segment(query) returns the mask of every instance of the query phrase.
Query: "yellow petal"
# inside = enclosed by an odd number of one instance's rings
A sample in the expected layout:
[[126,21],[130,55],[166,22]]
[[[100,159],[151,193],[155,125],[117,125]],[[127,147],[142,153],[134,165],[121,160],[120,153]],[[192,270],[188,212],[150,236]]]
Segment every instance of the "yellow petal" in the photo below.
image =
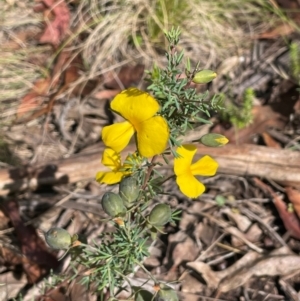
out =
[[135,88],[130,88],[123,91],[114,98],[110,105],[112,110],[116,111],[131,123],[135,127],[139,123],[148,119],[155,115],[159,109],[159,103],[149,94],[145,92],[139,90]]
[[124,175],[124,173],[122,172],[116,172],[110,171],[108,172],[98,172],[96,175],[96,181],[101,184],[103,183],[108,184],[114,184],[119,183]]
[[207,176],[211,176],[215,175],[216,172],[218,167],[218,163],[212,158],[211,157],[206,155],[199,160],[193,164],[191,166],[191,171],[193,175]]
[[117,123],[109,126],[105,126],[102,131],[102,139],[105,145],[110,148],[119,153],[120,152],[127,146],[130,140],[130,139],[134,133],[134,129],[132,125],[127,121],[119,123]]
[[139,124],[137,130],[137,140],[138,150],[141,155],[145,157],[151,157],[155,155],[161,154],[165,149],[169,138],[169,131],[167,123],[163,117],[159,116],[155,116]]
[[192,198],[196,198],[202,194],[205,190],[205,186],[200,182],[190,173],[186,173],[179,176],[177,176],[176,181],[178,185],[181,192],[188,197]]
[[102,158],[102,164],[106,166],[112,170],[113,171],[118,171],[121,167],[121,159],[120,154],[116,152],[112,149],[110,148],[106,148],[103,153]]
[[184,145],[180,146],[182,147],[177,148],[176,152],[180,155],[180,157],[174,159],[174,169],[175,175],[180,176],[178,175],[184,174],[191,171],[190,170],[193,158],[197,150],[196,146],[195,146],[191,144],[188,144]]

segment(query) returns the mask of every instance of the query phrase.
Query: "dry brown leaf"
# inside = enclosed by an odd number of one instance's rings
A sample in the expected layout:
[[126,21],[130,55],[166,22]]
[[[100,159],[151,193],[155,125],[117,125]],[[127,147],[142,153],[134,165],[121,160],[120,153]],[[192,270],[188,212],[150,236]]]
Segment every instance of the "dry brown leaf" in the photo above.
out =
[[218,286],[221,280],[222,279],[220,275],[218,275],[218,272],[214,272],[209,265],[203,262],[191,262],[187,263],[187,267],[188,267],[199,273],[203,278],[207,284],[209,288],[216,289]]
[[205,289],[206,285],[204,282],[200,282],[199,280],[189,273],[186,273],[182,279],[179,279],[181,285],[181,289],[180,292],[184,294],[188,293],[193,294],[198,294],[203,293],[204,289]]
[[282,220],[287,231],[289,231],[290,235],[295,238],[300,239],[300,221],[297,215],[293,212],[288,211],[285,202],[278,195],[274,194],[273,199],[273,201]]
[[29,284],[35,283],[48,273],[50,269],[54,269],[58,266],[58,262],[55,256],[50,253],[44,242],[38,235],[35,229],[31,226],[25,226],[22,221],[19,212],[18,204],[16,200],[11,200],[4,203],[4,209],[6,213],[9,217],[15,229],[20,245],[23,256],[23,269],[27,276]]
[[233,126],[229,129],[224,129],[221,125],[217,125],[213,130],[213,132],[218,133],[224,135],[229,139],[230,143],[253,143],[252,138],[254,134],[260,134],[266,131],[267,128],[271,127],[281,129],[285,126],[285,117],[280,114],[276,112],[269,106],[255,106],[252,111],[253,117],[253,122],[248,126],[236,132],[236,130]]
[[41,30],[40,28],[28,26],[29,27],[22,26],[20,30],[15,32],[14,33],[8,40],[3,42],[1,46],[2,49],[13,51],[16,50],[23,48],[26,43],[30,40],[32,40],[36,38],[37,34],[39,34]]
[[91,298],[91,296],[87,289],[87,287],[82,284],[80,284],[78,279],[78,281],[66,282],[66,281],[57,285],[53,287],[48,288],[45,293],[41,294],[40,296],[36,296],[35,301],[63,301],[76,300],[80,301],[87,300],[95,300],[95,298]]
[[19,118],[26,114],[35,110],[41,105],[42,101],[41,102],[41,97],[46,95],[49,89],[51,83],[51,79],[49,78],[45,78],[47,79],[41,79],[35,82],[35,83],[31,91],[26,95],[22,98],[17,110],[17,118]]
[[300,99],[298,99],[295,104],[293,108],[295,113],[295,114],[299,115],[300,113]]
[[259,241],[263,233],[263,232],[259,226],[255,223],[256,224],[252,224],[252,225],[249,229],[246,234],[245,233],[247,239],[252,242],[256,242]]
[[[83,69],[83,64],[80,56],[73,56],[71,51],[62,51],[58,57],[53,69],[51,78],[43,79],[36,82],[33,89],[22,99],[17,112],[18,122],[26,122],[38,117],[51,111],[56,101],[58,95],[70,88],[71,84],[75,82],[79,78],[81,69]],[[71,92],[73,94],[87,95],[94,88],[96,81],[89,81],[74,86]],[[47,105],[41,106],[43,98],[41,97],[52,96],[48,101]],[[33,109],[35,112],[32,114],[28,114],[21,121],[20,118],[26,113],[32,113]]]
[[197,246],[193,240],[183,231],[180,231],[176,233],[169,236],[169,242],[166,256],[163,263],[168,264],[171,257],[173,264],[166,277],[165,276],[165,280],[171,281],[178,278],[177,271],[178,266],[183,262],[187,262],[195,259],[198,254],[199,250]]
[[288,283],[282,279],[280,279],[279,282],[281,288],[284,292],[286,296],[288,296],[291,301],[299,301],[300,294],[298,295],[297,291]]
[[273,199],[273,202],[282,220],[287,231],[289,231],[290,235],[294,237],[295,238],[300,239],[300,221],[297,215],[293,212],[288,211],[285,203],[281,198],[281,197],[276,194],[271,187],[267,185],[260,180],[256,178],[254,178],[255,183],[263,190],[271,195]]
[[257,38],[260,39],[275,39],[281,36],[285,36],[290,34],[294,32],[296,28],[287,23],[283,23],[270,31],[268,31],[259,35]]
[[104,84],[106,88],[118,90],[118,89],[122,90],[124,88],[128,88],[133,85],[138,84],[140,80],[141,80],[144,73],[144,70],[145,66],[141,64],[137,64],[139,65],[131,66],[123,66],[117,74],[113,71],[105,75]]
[[70,13],[66,3],[62,0],[54,1],[56,0],[42,0],[46,7],[49,8],[54,15],[54,20],[50,21],[48,19],[47,24],[44,32],[40,38],[40,43],[48,43],[56,47],[60,44],[65,36],[67,31],[69,27],[70,17]]
[[272,147],[275,148],[280,149],[282,148],[280,144],[281,143],[279,143],[270,136],[267,132],[263,132],[262,135],[262,137],[265,143],[268,147]]
[[26,286],[27,282],[26,277],[25,275],[20,273],[20,274],[10,271],[12,272],[8,272],[2,273],[0,275],[0,285],[1,283],[0,290],[0,300],[18,300],[16,299],[20,292],[22,288]]
[[59,55],[53,68],[52,75],[52,86],[56,86],[60,81],[63,81],[63,84],[66,86],[78,79],[80,70],[83,69],[83,65],[81,56],[79,55],[74,56],[74,54],[69,50],[63,50]]
[[231,266],[223,271],[217,272],[212,271],[209,265],[202,262],[191,262],[186,265],[202,275],[208,286],[215,289],[217,288],[221,292],[227,292],[244,284],[253,276],[259,277],[264,276],[280,276],[290,274],[300,269],[300,256],[293,253],[285,246],[266,255],[259,254],[255,252],[251,251],[246,254]]
[[93,95],[93,97],[94,97],[100,100],[105,100],[110,99],[117,95],[117,94],[121,92],[121,90],[119,89],[115,90],[103,90],[98,92]]
[[232,211],[230,208],[226,207],[227,208],[223,208],[221,212],[226,214],[230,219],[234,221],[240,231],[245,232],[248,230],[252,223],[249,218],[237,212]]
[[293,207],[295,211],[299,218],[300,218],[300,191],[291,187],[286,187],[285,190],[287,194],[289,200],[293,205]]
[[8,225],[10,221],[9,220],[2,210],[0,208],[0,230],[4,230],[4,229],[8,228],[9,225]]
[[[53,70],[53,82],[57,83],[60,79],[62,81],[62,85],[56,95],[59,95],[70,88],[71,84],[75,82],[79,79],[80,75],[80,71],[84,69],[82,59],[80,55],[76,55],[75,58],[71,51],[66,50],[61,53]],[[88,81],[85,83],[83,83],[73,86],[71,91],[73,95],[85,95],[91,91],[94,87],[91,85],[92,81]]]
[[22,256],[21,252],[17,252],[19,251],[17,250],[10,249],[2,246],[0,248],[0,264],[3,266],[14,266],[21,265],[24,259]]
[[172,253],[172,257],[174,264],[174,266],[178,266],[183,262],[194,260],[198,254],[199,250],[197,246],[194,241],[189,237],[185,237],[187,238],[183,241],[178,243],[174,248]]
[[245,234],[235,227],[228,225],[230,224],[209,214],[203,212],[199,212],[201,215],[211,219],[209,220],[215,223],[222,228],[223,228],[224,232],[228,233],[235,236],[248,246],[250,248],[253,250],[254,250],[259,253],[263,253],[264,252],[263,249],[262,249],[251,242],[247,239]]

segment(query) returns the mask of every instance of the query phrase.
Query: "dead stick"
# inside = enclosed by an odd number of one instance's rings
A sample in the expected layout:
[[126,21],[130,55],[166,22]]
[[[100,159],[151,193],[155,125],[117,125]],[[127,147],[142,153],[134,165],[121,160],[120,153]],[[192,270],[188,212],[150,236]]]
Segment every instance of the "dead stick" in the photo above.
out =
[[[203,155],[208,154],[218,161],[219,165],[218,173],[242,176],[253,176],[266,178],[287,186],[294,186],[300,189],[300,153],[288,150],[280,150],[261,146],[251,145],[230,145],[220,148],[210,148],[199,145],[197,154],[194,160],[196,160]],[[101,171],[108,170],[100,163],[103,147],[100,143],[96,150],[75,155],[38,166],[27,166],[10,169],[6,169],[0,170],[0,195],[4,195],[9,192],[21,191],[27,189],[35,189],[41,185],[58,185],[62,184],[73,183],[84,180],[94,179],[97,171]],[[134,151],[134,147],[127,147],[123,154],[126,158],[127,154]],[[172,168],[172,165],[166,168]]]

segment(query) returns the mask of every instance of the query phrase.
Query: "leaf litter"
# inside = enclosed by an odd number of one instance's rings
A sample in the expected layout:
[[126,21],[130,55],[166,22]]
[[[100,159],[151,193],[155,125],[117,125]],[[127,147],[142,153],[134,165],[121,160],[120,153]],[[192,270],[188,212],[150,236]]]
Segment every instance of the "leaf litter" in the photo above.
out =
[[[45,6],[44,15],[46,27],[42,35],[39,39],[40,43],[48,43],[55,47],[56,47],[62,42],[66,35],[69,28],[70,22],[70,13],[67,4],[62,0],[43,0],[41,1]],[[50,20],[49,17],[52,13],[54,15],[53,20]]]
[[[183,299],[188,295],[190,301],[197,294],[212,296],[208,289],[231,293],[229,300],[239,300],[254,291],[267,295],[272,293],[278,298],[284,298],[279,291],[259,291],[259,281],[251,283],[252,277],[269,277],[276,289],[275,276],[280,277],[281,287],[290,285],[282,284],[283,276],[299,269],[299,256],[289,250],[299,251],[299,231],[297,197],[292,196],[291,187],[282,190],[293,204],[295,213],[276,192],[281,191],[276,184],[268,183],[272,190],[272,194],[250,176],[234,177],[222,174],[206,182],[207,192],[200,199],[192,202],[183,198],[174,186],[168,187],[173,198],[162,198],[158,201],[173,202],[182,207],[183,215],[179,228],[168,226],[166,233],[156,243],[149,270],[162,280],[175,280],[186,274],[194,286],[187,291],[187,286],[182,282]],[[24,95],[16,112],[20,120],[20,127],[14,126],[9,130],[13,141],[23,141],[27,156],[23,162],[53,162],[52,158],[63,158],[94,147],[99,150],[99,133],[103,125],[114,119],[105,109],[107,102],[122,89],[131,85],[146,86],[142,80],[143,70],[150,63],[139,58],[153,55],[150,44],[137,55],[138,60],[128,59],[128,53],[120,64],[117,58],[126,52],[124,45],[128,43],[128,36],[120,36],[121,46],[105,36],[108,23],[104,26],[97,24],[78,35],[78,52],[67,45],[67,49],[52,54],[52,63],[45,77],[35,80],[31,91]],[[255,137],[262,137],[262,143],[267,146],[284,147],[284,143],[266,134],[270,127],[278,130],[285,138],[293,140],[297,132],[296,122],[287,124],[291,113],[283,114],[282,107],[294,108],[296,99],[276,92],[276,81],[281,80],[277,73],[268,71],[273,76],[267,80],[272,96],[267,104],[259,97],[253,110],[254,122],[247,128],[236,133],[236,129],[221,126],[215,130],[224,131],[237,145],[243,141],[256,142]],[[97,197],[104,192],[98,187],[94,188],[90,179],[78,177],[81,195],[69,194],[72,201],[64,203],[64,207],[56,208],[51,215],[51,219],[39,217],[39,228],[60,224],[80,231],[85,227],[92,237],[102,231],[111,230],[108,224],[100,224],[92,213],[96,210],[85,211],[90,203],[97,207]],[[247,62],[248,54],[239,49],[245,56],[243,60],[235,54],[235,66],[218,78],[217,90],[224,93],[231,84],[233,97],[239,100],[241,87],[247,84],[250,70],[255,70],[255,75],[261,76],[255,88],[266,97],[266,89],[262,83],[267,75],[258,67],[268,60],[269,65],[275,66],[276,62],[267,58],[284,47],[270,40],[268,47],[272,52],[265,51],[264,55],[258,58],[254,66]],[[56,50],[68,40],[72,27],[70,7],[76,7],[77,2],[47,0],[41,1],[44,25],[39,42],[49,44]],[[25,195],[26,202],[32,203],[32,208],[26,210],[35,216],[38,207],[33,200],[38,195],[38,204],[53,206],[43,190],[33,192],[29,190]],[[36,37],[31,32],[17,35],[11,48],[18,49]],[[23,269],[33,281],[41,276],[45,271],[34,261],[32,269],[24,265]],[[91,18],[82,9],[75,18],[82,26],[86,26]],[[289,34],[278,25],[273,32],[267,29],[261,33],[273,37],[281,33]],[[50,256],[39,240],[33,235],[38,250]],[[16,265],[20,258],[5,254],[12,265]],[[272,103],[278,95],[282,108],[276,110]],[[31,250],[21,238],[21,249],[29,254]],[[224,196],[224,205],[217,205],[216,195]],[[10,210],[16,214],[18,223],[25,211]],[[198,57],[206,51],[197,49],[191,56]],[[68,191],[74,191],[76,185],[66,184]],[[123,22],[127,17],[131,10],[123,12]],[[22,157],[20,145],[14,150]],[[62,201],[67,192],[59,191]],[[192,268],[193,264],[200,265],[202,269]],[[288,104],[282,99],[294,99]],[[145,277],[142,271],[138,271],[139,276]],[[217,58],[214,49],[211,56]],[[88,40],[83,39],[92,32]],[[238,289],[243,286],[244,294]],[[232,83],[227,81],[233,75]],[[241,68],[248,72],[247,77]],[[280,214],[276,215],[275,206]],[[70,226],[70,219],[75,223]],[[199,275],[206,281],[205,285]]]
[[257,252],[251,251],[247,252],[241,259],[237,261],[230,267],[222,271],[217,272],[213,271],[209,265],[205,263],[196,261],[187,263],[186,265],[202,275],[208,286],[214,289],[217,289],[221,292],[227,292],[245,284],[251,277],[255,276],[259,277],[264,276],[282,276],[291,274],[300,269],[300,256],[290,251],[289,248],[283,247],[273,251],[268,254],[258,254]]

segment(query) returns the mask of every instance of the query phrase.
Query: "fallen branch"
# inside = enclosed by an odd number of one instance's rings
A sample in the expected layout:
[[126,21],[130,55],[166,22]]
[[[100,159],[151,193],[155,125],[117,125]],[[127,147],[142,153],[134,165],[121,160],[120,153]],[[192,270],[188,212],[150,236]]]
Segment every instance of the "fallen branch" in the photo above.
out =
[[[251,145],[230,145],[220,148],[209,148],[199,145],[197,154],[195,160],[205,154],[209,154],[219,162],[219,173],[242,176],[253,176],[265,178],[275,181],[283,185],[292,186],[300,188],[300,153],[288,150],[279,150],[261,146]],[[6,169],[0,170],[0,194],[4,195],[10,192],[22,191],[28,189],[34,190],[43,185],[58,185],[78,182],[83,180],[94,179],[96,172],[106,170],[106,167],[102,166],[100,161],[103,147],[100,143],[96,150],[78,154],[71,157],[57,160],[50,163],[46,163],[40,166],[25,166],[12,169]],[[134,147],[128,147],[124,153],[125,157],[130,152],[134,151]]]
[[278,149],[254,145],[245,144],[243,145],[228,145],[222,148],[209,148],[202,146],[198,146],[198,154],[202,155],[209,154],[217,160],[219,164],[218,172],[228,174],[242,176],[253,176],[260,177],[275,181],[282,185],[300,187],[300,153],[296,151],[292,151],[283,149]]

